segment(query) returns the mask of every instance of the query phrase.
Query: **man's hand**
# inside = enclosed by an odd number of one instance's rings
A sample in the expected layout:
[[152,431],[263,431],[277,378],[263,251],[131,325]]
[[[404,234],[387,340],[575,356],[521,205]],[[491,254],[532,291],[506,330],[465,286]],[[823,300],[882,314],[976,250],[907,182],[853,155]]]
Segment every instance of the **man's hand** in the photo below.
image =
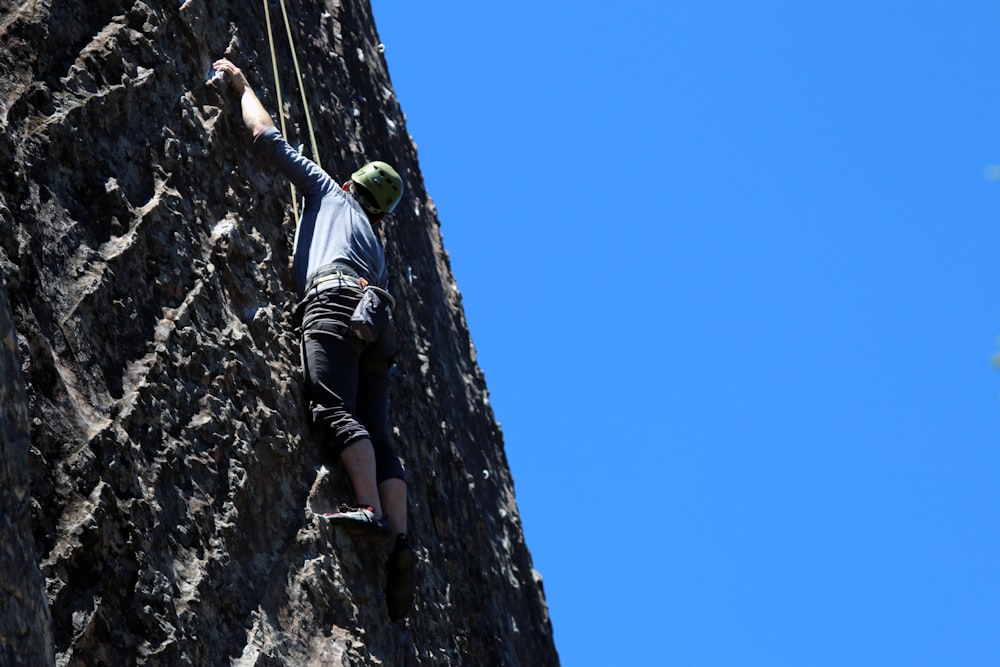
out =
[[213,70],[227,74],[231,84],[240,96],[243,121],[255,138],[263,130],[274,125],[273,121],[249,85],[245,76],[240,69],[228,59],[223,58],[216,61],[213,65]]
[[222,72],[228,75],[231,84],[238,94],[242,94],[248,85],[247,79],[239,68],[228,59],[222,58],[213,63],[213,70]]

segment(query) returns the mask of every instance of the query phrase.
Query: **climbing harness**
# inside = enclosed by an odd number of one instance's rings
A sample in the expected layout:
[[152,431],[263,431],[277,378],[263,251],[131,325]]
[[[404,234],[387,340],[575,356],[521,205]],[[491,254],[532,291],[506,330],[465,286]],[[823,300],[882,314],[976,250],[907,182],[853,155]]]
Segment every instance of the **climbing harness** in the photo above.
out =
[[321,267],[308,276],[304,293],[307,298],[325,289],[346,283],[362,289],[362,297],[352,314],[350,321],[351,329],[357,337],[367,343],[375,341],[392,321],[391,310],[396,305],[394,297],[387,291],[371,283],[364,277],[359,275],[351,266],[338,262],[332,262]]
[[320,267],[310,274],[307,278],[304,294],[308,294],[314,289],[319,290],[319,286],[335,280],[347,282],[362,288],[367,287],[369,282],[348,265],[338,262],[333,262]]

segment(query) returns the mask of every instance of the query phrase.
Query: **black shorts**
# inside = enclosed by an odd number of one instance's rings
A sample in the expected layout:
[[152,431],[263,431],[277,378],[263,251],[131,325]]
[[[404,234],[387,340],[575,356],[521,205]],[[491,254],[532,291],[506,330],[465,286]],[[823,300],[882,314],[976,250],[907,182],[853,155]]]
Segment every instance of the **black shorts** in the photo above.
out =
[[310,417],[336,455],[358,440],[369,437],[375,450],[377,483],[392,478],[405,479],[404,471],[390,439],[388,410],[391,385],[391,370],[396,347],[395,326],[390,322],[380,337],[367,345],[350,331],[350,317],[361,297],[361,289],[345,282],[308,297],[303,303],[302,338],[303,373]]

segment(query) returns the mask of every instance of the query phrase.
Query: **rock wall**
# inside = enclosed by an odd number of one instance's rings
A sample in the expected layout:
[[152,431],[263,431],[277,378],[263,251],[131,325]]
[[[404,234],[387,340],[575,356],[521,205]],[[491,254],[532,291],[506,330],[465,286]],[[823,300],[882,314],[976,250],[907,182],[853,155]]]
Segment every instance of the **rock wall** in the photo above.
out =
[[352,0],[287,5],[322,165],[340,180],[368,158],[392,160],[407,183],[407,195],[384,231],[403,344],[394,385],[392,422],[410,481],[410,531],[419,551],[416,609],[405,622],[390,623],[383,602],[385,547],[361,543],[331,530],[312,513],[351,495],[345,478],[306,425],[301,397],[290,266],[294,221],[289,184],[251,156],[235,93],[206,79],[211,61],[227,54],[241,66],[269,110],[278,110],[264,7],[270,7],[287,136],[310,154],[306,118],[278,2],[189,1],[26,0],[0,8],[0,504],[4,521],[0,541],[0,659],[3,665],[558,665],[542,587],[525,545],[502,439],[474,353],[432,202],[423,188],[416,152],[390,81],[368,2]]

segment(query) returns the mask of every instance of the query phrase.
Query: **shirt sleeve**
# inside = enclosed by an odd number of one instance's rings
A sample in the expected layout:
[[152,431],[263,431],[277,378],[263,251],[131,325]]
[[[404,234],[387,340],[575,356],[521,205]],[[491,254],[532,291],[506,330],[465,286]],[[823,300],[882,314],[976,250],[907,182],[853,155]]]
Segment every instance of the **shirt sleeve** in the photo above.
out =
[[313,161],[305,157],[291,146],[282,136],[277,128],[272,126],[259,133],[252,144],[254,152],[264,157],[295,185],[306,197],[319,197],[338,187],[335,181]]

